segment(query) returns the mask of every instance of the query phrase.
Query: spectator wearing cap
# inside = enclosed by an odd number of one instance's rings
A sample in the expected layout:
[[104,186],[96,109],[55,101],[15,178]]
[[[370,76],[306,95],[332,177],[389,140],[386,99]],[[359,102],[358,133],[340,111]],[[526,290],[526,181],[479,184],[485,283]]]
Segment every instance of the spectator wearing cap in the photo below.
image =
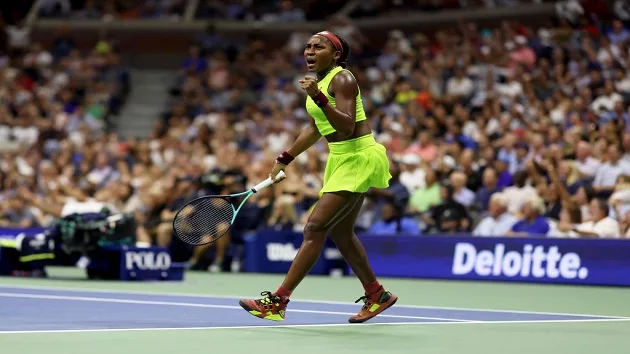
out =
[[438,205],[432,207],[429,211],[429,215],[425,215],[424,222],[428,225],[428,229],[438,232],[451,232],[469,230],[470,224],[470,217],[465,207],[454,199],[454,188],[450,185],[440,185],[440,195],[442,202]]
[[511,231],[513,226],[518,222],[518,219],[512,214],[508,212],[508,205],[509,201],[503,193],[494,193],[490,199],[487,216],[483,218],[473,231],[473,236],[482,236],[486,237],[497,236],[499,237],[507,235],[509,231]]
[[465,232],[469,230],[465,226],[465,220],[468,220],[462,218],[460,213],[453,209],[445,209],[440,218],[440,227],[438,231],[441,233],[455,234]]
[[618,221],[609,216],[609,206],[605,199],[595,198],[590,202],[590,208],[591,220],[579,224],[574,230],[582,237],[611,238],[621,238],[621,232],[620,225]]
[[410,194],[413,194],[417,189],[425,187],[425,174],[424,169],[420,167],[421,161],[420,156],[409,153],[405,153],[400,160],[401,171],[400,178],[400,182],[406,187]]
[[549,223],[543,215],[545,212],[545,207],[544,200],[540,197],[536,195],[529,197],[522,206],[522,212],[524,218],[513,225],[512,229],[506,234],[509,236],[546,236],[550,228]]

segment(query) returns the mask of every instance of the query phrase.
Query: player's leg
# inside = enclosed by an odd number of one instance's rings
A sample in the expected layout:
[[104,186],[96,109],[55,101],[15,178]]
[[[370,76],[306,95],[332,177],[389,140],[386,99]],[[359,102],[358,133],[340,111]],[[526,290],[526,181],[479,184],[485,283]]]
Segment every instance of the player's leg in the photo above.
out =
[[[323,249],[328,231],[340,220],[351,211],[361,194],[346,192],[337,192],[335,193],[327,193],[323,195],[312,212],[304,229],[304,238],[301,246],[280,288],[292,293],[295,289],[316,263]],[[279,294],[287,297],[291,294]]]
[[350,212],[331,229],[329,235],[352,270],[362,284],[366,285],[375,282],[376,278],[368,261],[365,250],[354,232],[354,227],[364,199],[363,195],[355,204]]
[[356,203],[351,211],[333,227],[330,232],[330,236],[347,263],[363,285],[365,292],[365,296],[361,298],[364,302],[364,306],[358,314],[350,318],[349,321],[355,323],[359,323],[367,321],[393,305],[397,300],[397,296],[384,289],[378,281],[370,265],[364,248],[354,231],[355,224],[363,203],[363,195]]
[[356,202],[360,198],[360,194],[348,192],[324,193],[317,203],[304,229],[304,237],[302,243],[282,284],[275,293],[263,292],[264,298],[255,300],[241,300],[240,305],[249,312],[258,317],[277,321],[284,320],[284,312],[289,298],[294,290],[309,272],[317,261],[323,249],[328,231],[340,220],[351,211]]

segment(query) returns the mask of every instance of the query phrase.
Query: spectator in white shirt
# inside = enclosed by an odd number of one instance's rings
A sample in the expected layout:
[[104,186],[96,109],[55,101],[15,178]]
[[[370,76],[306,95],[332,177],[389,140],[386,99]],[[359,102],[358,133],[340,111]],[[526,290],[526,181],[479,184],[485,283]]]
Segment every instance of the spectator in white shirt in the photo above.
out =
[[521,212],[522,207],[524,204],[530,197],[538,195],[536,189],[530,185],[526,185],[527,179],[527,172],[523,171],[519,171],[513,175],[513,181],[514,185],[506,188],[503,191],[503,193],[508,199],[510,201],[508,209],[512,214],[517,215]]
[[400,161],[401,165],[401,170],[400,181],[408,190],[412,194],[417,190],[425,187],[425,174],[424,169],[420,167],[421,161],[419,155],[408,153],[403,155]]
[[575,165],[579,173],[581,179],[587,179],[591,180],[595,175],[601,163],[600,161],[596,159],[591,156],[591,148],[588,142],[584,141],[580,141],[576,147],[576,156]]
[[465,75],[464,69],[458,67],[455,72],[455,76],[449,79],[447,83],[446,93],[453,99],[457,100],[462,99],[466,99],[472,95],[474,88],[474,84],[472,80]]
[[614,143],[608,146],[607,150],[608,162],[602,164],[597,170],[593,184],[595,190],[599,193],[610,194],[613,190],[619,176],[622,175],[630,175],[630,166],[621,161],[620,147]]
[[582,237],[609,238],[620,238],[621,236],[620,224],[614,219],[609,216],[609,205],[605,200],[596,198],[591,201],[590,206],[591,220],[580,224],[574,230]]
[[513,74],[508,75],[508,81],[503,84],[497,84],[495,89],[498,94],[505,100],[512,100],[518,97],[523,95],[523,87],[521,82],[517,81]]
[[515,216],[508,212],[508,200],[503,193],[494,193],[491,198],[488,211],[489,215],[483,218],[473,231],[473,236],[483,236],[487,237],[494,236],[498,237],[505,236],[510,231],[512,227],[518,220]]
[[548,218],[547,221],[549,222],[550,228],[549,232],[547,233],[547,237],[570,238],[576,238],[580,235],[574,230],[574,226],[582,222],[582,214],[581,210],[573,205],[570,205],[564,204],[558,221]]
[[618,93],[615,90],[614,84],[608,80],[605,84],[604,90],[604,94],[600,95],[591,103],[591,109],[599,116],[601,116],[608,112],[613,112],[616,104],[619,102],[623,102],[623,97]]

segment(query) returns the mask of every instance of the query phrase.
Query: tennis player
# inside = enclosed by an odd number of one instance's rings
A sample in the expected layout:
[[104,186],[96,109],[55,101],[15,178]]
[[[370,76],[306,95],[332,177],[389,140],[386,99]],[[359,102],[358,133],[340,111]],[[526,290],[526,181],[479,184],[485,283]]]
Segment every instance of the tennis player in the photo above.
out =
[[275,321],[284,321],[287,304],[292,293],[316,263],[323,249],[327,235],[331,237],[346,261],[362,283],[366,295],[356,301],[363,301],[364,305],[358,314],[349,318],[350,323],[362,323],[374,317],[394,304],[398,297],[384,289],[375,276],[368,261],[364,248],[354,232],[354,226],[366,192],[372,187],[387,188],[390,180],[389,163],[385,147],[375,141],[364,111],[357,81],[350,71],[345,69],[349,51],[348,43],[330,31],[322,31],[312,36],[306,44],[304,52],[308,70],[315,73],[317,78],[307,76],[299,82],[307,94],[306,109],[313,119],[311,124],[304,129],[289,149],[278,156],[271,174],[272,179],[299,155],[324,136],[328,142],[330,152],[325,171],[324,183],[317,202],[305,226],[303,242],[283,282],[275,292],[265,291],[261,293],[264,298],[240,300],[240,305],[254,316]]

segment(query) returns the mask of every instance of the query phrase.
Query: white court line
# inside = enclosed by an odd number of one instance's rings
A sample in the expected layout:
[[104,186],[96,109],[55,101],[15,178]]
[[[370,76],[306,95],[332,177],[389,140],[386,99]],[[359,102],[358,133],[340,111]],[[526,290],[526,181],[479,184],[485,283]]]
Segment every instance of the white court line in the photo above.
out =
[[[234,296],[182,293],[155,292],[127,290],[123,291],[118,290],[91,288],[87,289],[66,287],[56,287],[32,285],[22,285],[0,284],[0,288],[27,289],[34,289],[54,291],[81,292],[119,294],[121,295],[130,294],[152,296],[172,296],[206,298],[235,299],[250,298],[251,296]],[[397,308],[403,307],[407,308],[420,309],[451,310],[461,311],[480,312],[507,313],[547,315],[554,316],[591,317],[604,317],[608,319],[630,319],[630,317],[603,315],[563,313],[517,310],[484,309],[480,308],[466,308],[416,305],[407,305],[396,303]],[[291,298],[291,302],[296,303],[300,302],[307,303],[332,304],[335,305],[357,305],[351,302]]]
[[285,325],[261,325],[213,327],[186,327],[164,328],[116,328],[94,329],[47,330],[0,331],[0,334],[33,334],[56,333],[74,333],[97,332],[147,331],[162,331],[207,330],[250,329],[290,328],[332,327],[350,327],[400,325],[451,325],[474,324],[484,324],[488,325],[497,324],[533,324],[556,323],[576,323],[599,322],[617,322],[630,321],[630,319],[581,319],[579,320],[534,320],[512,321],[476,321],[454,322],[394,322],[372,323],[352,324],[348,323],[334,324],[307,324]]
[[[222,305],[204,304],[177,302],[155,301],[121,299],[89,297],[66,296],[30,294],[10,293],[6,293],[0,292],[0,297],[37,299],[58,300],[80,301],[93,302],[116,303],[128,304],[151,305],[176,306],[206,308],[231,309],[235,309],[242,310],[242,307],[238,306]],[[379,317],[397,318],[406,319],[433,320],[445,321],[470,322],[467,320],[459,319],[441,318],[414,316],[380,314]],[[335,315],[347,315],[351,316],[356,315],[356,313],[325,311],[290,309],[290,312],[318,314]]]

